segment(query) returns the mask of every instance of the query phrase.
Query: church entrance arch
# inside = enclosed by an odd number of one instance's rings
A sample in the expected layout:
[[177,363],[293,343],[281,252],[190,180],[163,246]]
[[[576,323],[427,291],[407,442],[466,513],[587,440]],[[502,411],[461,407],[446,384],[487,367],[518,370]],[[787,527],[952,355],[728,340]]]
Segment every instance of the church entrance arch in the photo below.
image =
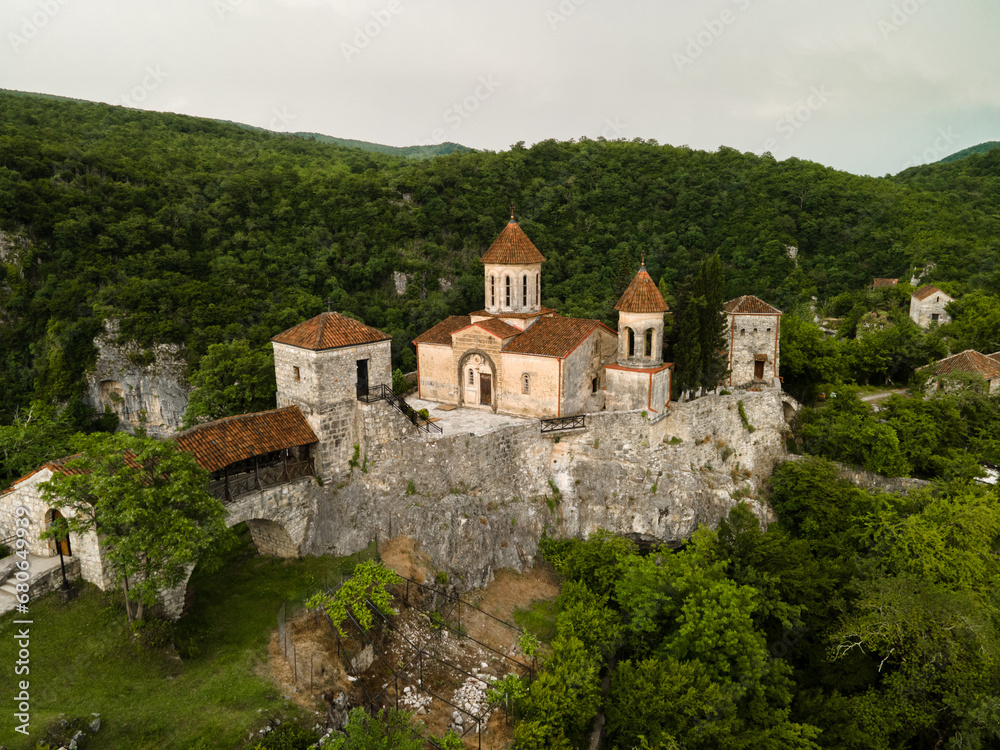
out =
[[459,395],[459,406],[486,406],[497,412],[497,374],[496,367],[491,357],[485,351],[474,349],[466,352],[460,360],[458,369]]

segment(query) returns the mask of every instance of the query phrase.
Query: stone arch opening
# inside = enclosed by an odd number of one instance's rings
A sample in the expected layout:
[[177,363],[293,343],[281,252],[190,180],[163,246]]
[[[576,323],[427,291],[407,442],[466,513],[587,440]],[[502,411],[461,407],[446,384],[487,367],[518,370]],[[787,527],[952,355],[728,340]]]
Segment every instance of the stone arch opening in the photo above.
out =
[[654,355],[654,328],[648,328],[644,334],[644,357],[648,359],[652,359]]
[[627,357],[632,359],[635,355],[635,334],[632,328],[627,328]]
[[[72,548],[71,541],[68,534],[64,540],[49,539],[47,542],[48,549],[53,555],[57,555],[61,552],[64,557],[72,557]],[[64,519],[64,517],[58,509],[49,509],[44,516],[44,524],[46,531],[56,522]]]
[[255,518],[245,521],[259,553],[263,555],[286,558],[298,557],[298,549],[288,532],[282,525],[272,520]]
[[458,368],[459,398],[459,406],[489,406],[495,413],[497,409],[497,394],[498,383],[496,366],[489,354],[482,350],[473,349],[468,351],[461,357]]

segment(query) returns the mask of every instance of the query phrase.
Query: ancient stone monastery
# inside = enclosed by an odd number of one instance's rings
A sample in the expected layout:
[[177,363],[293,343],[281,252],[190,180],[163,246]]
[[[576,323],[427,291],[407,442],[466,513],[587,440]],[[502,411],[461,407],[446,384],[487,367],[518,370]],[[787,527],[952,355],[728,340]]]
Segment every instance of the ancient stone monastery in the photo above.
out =
[[[431,470],[441,454],[454,452],[454,488],[493,472],[526,485],[504,496],[543,492],[546,485],[537,472],[519,473],[538,456],[539,427],[520,420],[501,437],[481,436],[485,448],[515,463],[466,471],[468,436],[458,434],[433,441],[420,431],[432,428],[392,391],[390,336],[339,313],[325,312],[273,337],[278,409],[223,419],[184,431],[174,438],[209,472],[209,491],[226,506],[229,525],[246,522],[261,553],[285,556],[327,551],[346,554],[367,543],[371,529],[345,523],[356,516],[357,502],[392,504],[402,492],[379,493],[407,479],[391,467],[409,465],[414,478],[427,471],[426,486],[444,480]],[[418,398],[443,405],[537,420],[573,418],[611,439],[608,459],[601,458],[594,438],[583,445],[615,473],[632,460],[634,448],[621,435],[633,435],[645,451],[665,441],[667,430],[689,436],[702,428],[695,414],[720,409],[712,427],[718,434],[744,434],[732,402],[719,407],[694,407],[670,424],[672,364],[663,362],[664,317],[669,308],[643,264],[617,303],[618,331],[596,320],[565,317],[541,305],[541,264],[546,260],[512,218],[483,257],[485,309],[446,319],[416,338]],[[729,385],[769,391],[747,407],[762,421],[774,421],[773,440],[765,446],[759,432],[743,457],[743,471],[760,459],[763,473],[782,449],[783,409],[778,376],[780,311],[752,296],[727,302]],[[59,554],[69,558],[69,571],[105,589],[114,583],[95,534],[73,535],[60,547],[39,537],[60,516],[44,499],[40,485],[59,472],[71,471],[63,460],[47,462],[0,494],[0,539],[11,538],[27,522],[29,551],[42,570],[57,572]],[[658,503],[680,510],[693,492],[704,492],[721,514],[716,488],[738,475],[729,470],[705,489],[695,480],[674,498],[666,489]],[[377,455],[381,478],[362,489],[345,489],[336,481],[367,461]],[[501,525],[505,533],[525,534],[525,545],[537,542],[541,520],[526,506],[522,523]],[[637,506],[625,515],[602,518],[588,506],[585,516],[610,528],[617,524],[634,525],[647,508]],[[404,509],[414,524],[430,523],[417,503]],[[54,574],[32,585],[36,596],[59,582]],[[513,564],[505,542],[493,552],[497,562]],[[677,476],[692,463],[675,447]],[[167,605],[168,612],[178,613],[184,592]],[[658,529],[665,509],[655,509],[651,529]],[[567,481],[563,497],[570,498],[577,483]],[[399,442],[415,438],[425,441],[405,449]],[[425,452],[428,458],[410,462],[412,452]],[[701,516],[685,512],[686,525]],[[683,450],[697,452],[704,441]],[[0,612],[7,595],[0,588]],[[586,461],[573,471],[588,472]]]

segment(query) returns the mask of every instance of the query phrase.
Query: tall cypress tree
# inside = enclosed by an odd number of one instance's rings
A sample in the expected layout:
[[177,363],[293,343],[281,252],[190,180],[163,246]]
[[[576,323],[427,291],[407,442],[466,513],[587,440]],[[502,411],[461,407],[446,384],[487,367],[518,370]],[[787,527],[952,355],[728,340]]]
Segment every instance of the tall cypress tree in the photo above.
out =
[[725,355],[727,344],[725,336],[727,323],[724,308],[724,282],[721,261],[718,254],[714,255],[702,262],[693,285],[693,295],[700,300],[698,322],[699,364],[699,377],[697,385],[706,389],[714,389],[727,373],[727,361]]
[[673,396],[678,397],[683,392],[699,387],[702,360],[700,338],[700,324],[702,300],[693,296],[693,283],[689,277],[678,291],[677,300],[676,322],[672,334],[672,358],[674,362],[673,383]]

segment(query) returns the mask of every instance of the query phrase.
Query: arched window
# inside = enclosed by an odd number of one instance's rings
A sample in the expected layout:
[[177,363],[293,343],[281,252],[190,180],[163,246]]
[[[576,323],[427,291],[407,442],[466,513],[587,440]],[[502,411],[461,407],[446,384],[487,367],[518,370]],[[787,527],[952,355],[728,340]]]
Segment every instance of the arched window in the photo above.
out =
[[526,307],[528,303],[527,300],[527,275],[523,275],[522,280],[522,306]]
[[536,288],[535,301],[535,305],[540,305],[540,274],[536,274],[535,283]]
[[469,369],[468,374],[468,383],[470,386],[474,385],[474,371],[473,369]]
[[740,333],[740,335],[745,335],[745,328],[741,328]]
[[522,377],[522,390],[523,394],[530,394],[530,378],[529,374],[525,373]]
[[495,307],[495,292],[496,294],[495,285],[495,276],[491,275],[490,278],[490,303],[491,307]]
[[647,358],[652,358],[653,354],[653,339],[654,329],[651,328],[646,330],[644,338],[644,356]]
[[631,328],[627,328],[627,344],[628,350],[627,356],[630,358],[635,356],[635,339],[634,332]]
[[506,299],[505,306],[509,308],[511,304],[511,280],[508,275],[505,279],[506,286],[505,299]]

